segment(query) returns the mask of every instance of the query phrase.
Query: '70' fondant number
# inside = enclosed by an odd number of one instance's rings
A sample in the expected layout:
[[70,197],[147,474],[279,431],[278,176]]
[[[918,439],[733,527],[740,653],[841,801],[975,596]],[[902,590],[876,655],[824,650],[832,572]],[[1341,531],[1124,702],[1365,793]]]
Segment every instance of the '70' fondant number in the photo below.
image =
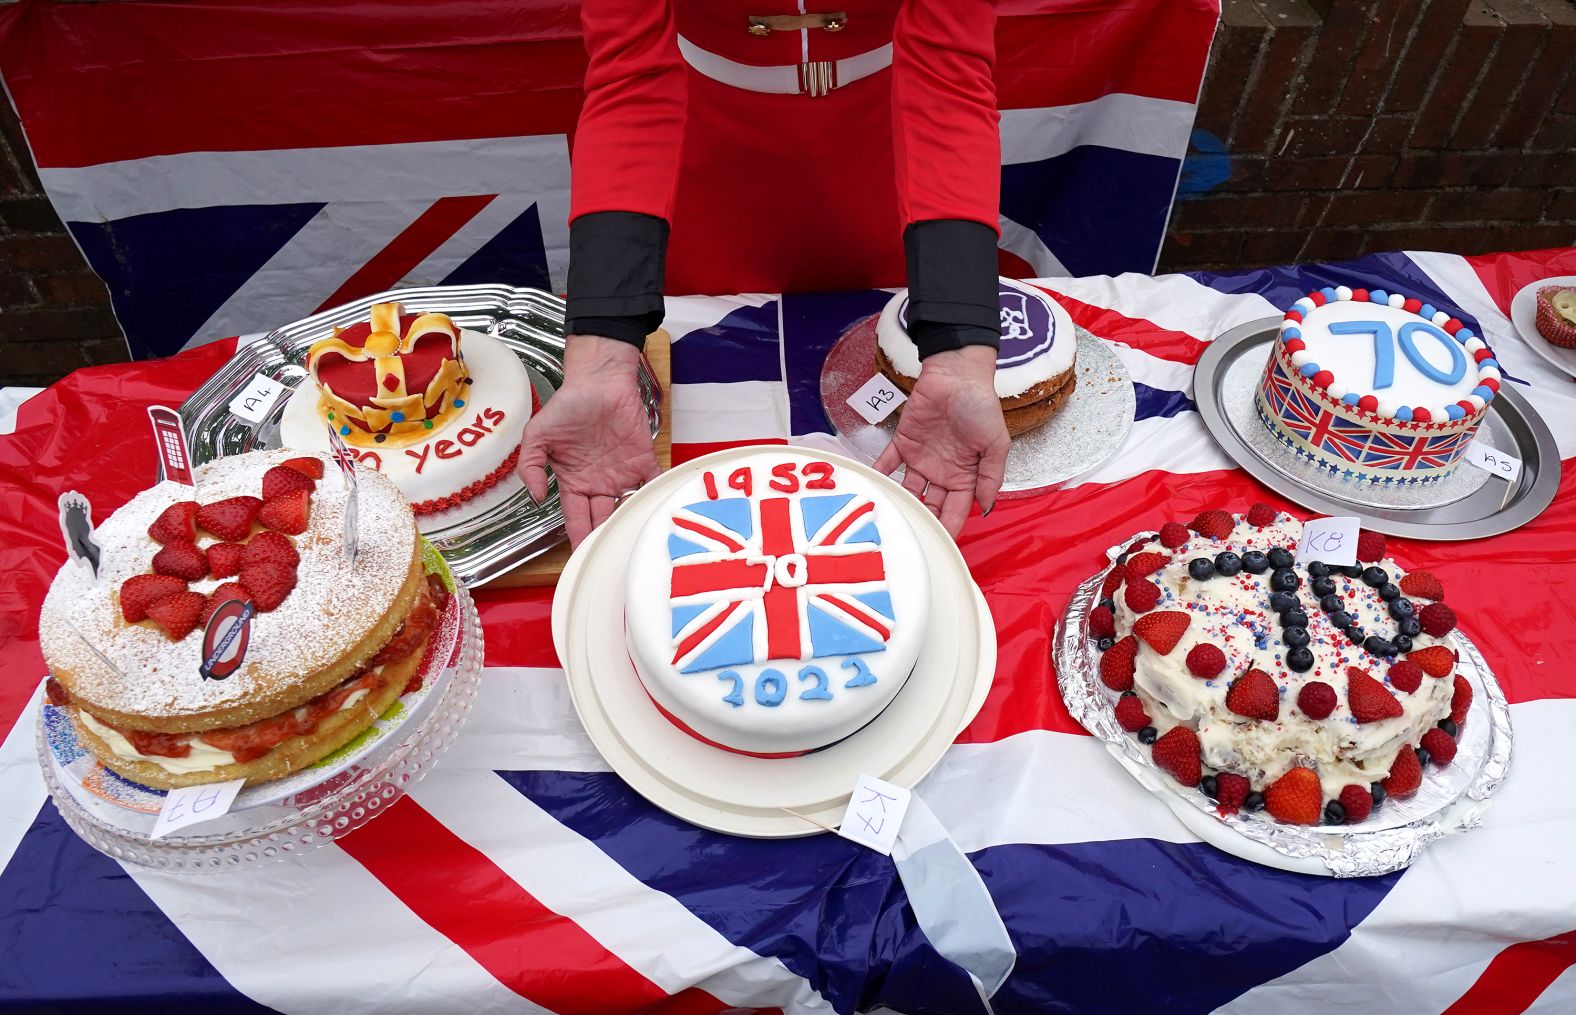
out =
[[[768,668],[759,673],[754,681],[753,694],[756,703],[764,707],[773,708],[780,706],[787,696],[788,687],[785,675],[779,670]],[[796,673],[800,682],[812,684],[799,693],[800,700],[833,700],[833,695],[829,688],[829,677],[821,667],[811,664],[803,667]],[[843,684],[844,690],[875,684],[878,679],[861,658],[844,658],[842,664],[845,669],[854,669],[855,673]],[[721,700],[736,708],[744,706],[744,678],[735,670],[724,670],[718,674],[718,679],[731,687]]]
[[[1398,345],[1408,361],[1424,376],[1441,384],[1456,384],[1466,375],[1466,358],[1462,346],[1445,332],[1431,324],[1420,321],[1404,323],[1395,335],[1387,323],[1375,319],[1332,322],[1327,329],[1334,335],[1372,334],[1374,339],[1375,365],[1372,388],[1377,391],[1390,387],[1394,383],[1395,349]],[[1434,338],[1442,344],[1450,355],[1451,363],[1448,370],[1441,370],[1422,357],[1413,336],[1420,332]]]

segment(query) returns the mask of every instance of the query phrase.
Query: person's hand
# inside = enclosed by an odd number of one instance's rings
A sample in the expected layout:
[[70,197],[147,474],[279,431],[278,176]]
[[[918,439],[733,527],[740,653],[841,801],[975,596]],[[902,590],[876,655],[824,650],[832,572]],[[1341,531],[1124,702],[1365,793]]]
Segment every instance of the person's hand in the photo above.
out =
[[900,465],[907,467],[903,486],[920,498],[954,538],[960,533],[972,503],[977,501],[984,513],[992,508],[1004,477],[1005,462],[1010,440],[994,385],[996,350],[985,346],[968,346],[961,349],[935,353],[925,359],[912,392],[904,405],[893,439],[874,464],[877,470],[889,475]]
[[611,515],[619,499],[658,475],[648,415],[638,383],[639,350],[626,343],[594,336],[572,335],[567,339],[564,384],[529,422],[523,433],[517,471],[536,503],[545,501],[548,491],[547,466],[551,465],[556,476],[569,539],[575,546]]

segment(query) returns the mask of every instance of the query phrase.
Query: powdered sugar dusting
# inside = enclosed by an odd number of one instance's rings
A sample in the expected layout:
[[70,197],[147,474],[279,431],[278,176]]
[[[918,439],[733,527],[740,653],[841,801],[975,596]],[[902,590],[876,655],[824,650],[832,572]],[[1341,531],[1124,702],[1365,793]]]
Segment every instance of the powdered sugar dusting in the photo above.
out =
[[[146,534],[149,526],[170,503],[195,498],[201,504],[260,492],[263,472],[286,459],[303,456],[300,451],[275,450],[222,458],[198,469],[196,498],[189,487],[167,481],[139,494],[94,530],[103,551],[98,581],[89,570],[68,562],[53,581],[40,616],[40,644],[48,665],[71,673],[71,692],[103,708],[155,718],[195,715],[240,703],[322,669],[347,652],[385,611],[409,570],[417,532],[409,505],[391,481],[370,471],[359,471],[358,555],[352,567],[342,548],[347,491],[332,456],[322,455],[326,470],[312,497],[308,531],[293,538],[301,557],[297,586],[278,609],[255,617],[245,664],[226,680],[206,680],[199,674],[202,628],[175,643],[152,625],[126,624],[120,613],[117,590],[128,577],[151,572],[151,559],[160,546]],[[125,675],[110,670],[72,629],[73,625]],[[210,578],[191,584],[192,590],[207,594],[224,581]],[[205,547],[216,539],[199,531],[198,546]]]

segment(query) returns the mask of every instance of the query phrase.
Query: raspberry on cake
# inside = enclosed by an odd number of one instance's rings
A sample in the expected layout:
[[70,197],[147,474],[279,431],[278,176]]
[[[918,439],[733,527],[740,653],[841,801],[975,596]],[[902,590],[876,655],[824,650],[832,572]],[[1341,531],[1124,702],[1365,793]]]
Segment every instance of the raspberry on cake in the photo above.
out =
[[[140,493],[94,530],[102,549],[100,576],[68,564],[56,575],[40,614],[40,644],[52,675],[48,683],[49,702],[69,710],[80,744],[108,769],[145,786],[168,788],[243,779],[253,783],[276,779],[313,763],[359,735],[402,694],[416,671],[449,592],[439,581],[426,577],[412,512],[394,484],[373,473],[360,476],[358,506],[359,552],[353,565],[342,552],[347,494],[341,481],[301,477],[312,489],[286,489],[248,512],[260,522],[269,504],[306,498],[300,533],[292,537],[239,522],[239,515],[208,520],[231,540],[198,525],[206,506],[257,499],[270,468],[296,452],[271,451],[220,459],[197,470],[197,488],[166,482]],[[201,670],[205,626],[221,604],[251,600],[256,610],[242,665],[222,678],[208,679]],[[154,560],[175,563],[182,576],[154,573]],[[225,562],[209,576],[209,561]]]
[[[1261,793],[1274,817],[1300,824],[1362,821],[1367,812],[1340,799],[1354,786],[1367,795],[1378,782],[1409,785],[1405,757],[1421,742],[1456,736],[1460,724],[1441,726],[1456,710],[1464,715],[1471,692],[1465,680],[1426,679],[1453,674],[1457,659],[1447,640],[1455,615],[1411,601],[1404,590],[1425,589],[1440,599],[1444,593],[1432,575],[1414,582],[1385,552],[1381,540],[1362,538],[1367,562],[1350,568],[1294,562],[1303,523],[1256,507],[1243,517],[1212,509],[1199,513],[1159,569],[1117,565],[1111,591],[1111,647],[1100,658],[1100,679],[1115,692],[1132,691],[1136,705],[1124,704],[1124,730],[1143,715],[1140,742],[1172,745],[1151,755],[1157,766],[1173,774],[1178,765],[1177,741],[1193,737],[1202,768],[1218,790],[1225,775],[1245,780],[1246,796]],[[1184,786],[1198,781],[1184,764]]]
[[829,746],[871,723],[897,695],[914,669],[927,629],[930,600],[928,568],[896,494],[843,459],[800,451],[761,450],[692,473],[656,510],[634,545],[627,580],[626,645],[642,686],[662,714],[681,731],[723,750],[763,757],[795,756]]
[[1501,371],[1486,343],[1449,312],[1403,295],[1340,286],[1309,293],[1287,309],[1258,389],[1256,403],[1260,420],[1288,450],[1351,482],[1421,483],[1441,480],[1455,469],[1501,386]]
[[[454,507],[494,486],[513,470],[522,433],[536,403],[530,376],[515,353],[493,336],[458,328],[448,316],[439,313],[407,314],[399,303],[379,303],[372,307],[369,321],[357,323],[313,344],[308,354],[309,378],[292,393],[280,421],[280,436],[286,447],[312,451],[329,450],[328,426],[333,426],[364,468],[388,475],[410,499],[416,515],[428,515]],[[273,477],[273,485],[283,488],[292,484],[288,460]]]
[[[1071,395],[1076,386],[1077,335],[1068,312],[1043,291],[1014,279],[999,279],[1001,339],[997,357],[996,387],[1010,435],[1018,436],[1046,423]],[[898,292],[885,306],[876,323],[877,339],[876,364],[878,370],[906,393],[911,393],[920,371],[919,349],[907,333],[908,292]]]

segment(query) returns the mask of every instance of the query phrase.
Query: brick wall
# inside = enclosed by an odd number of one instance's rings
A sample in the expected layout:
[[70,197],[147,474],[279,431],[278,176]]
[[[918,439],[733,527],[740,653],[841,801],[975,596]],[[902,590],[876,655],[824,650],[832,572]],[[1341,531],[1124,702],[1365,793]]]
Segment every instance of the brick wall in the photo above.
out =
[[110,308],[108,292],[96,276],[92,274],[43,193],[13,110],[0,92],[0,384],[44,385],[81,366],[122,361],[128,357],[124,340]]
[[[1222,0],[1222,17],[1198,114],[1195,140],[1160,265],[1165,272],[1348,258],[1373,250],[1420,248],[1468,253],[1576,244],[1576,0]],[[103,287],[88,271],[40,189],[12,110],[0,99],[0,384],[48,383],[77,366],[122,360],[126,354]]]
[[1195,140],[1160,266],[1165,271],[1353,258],[1369,251],[1410,248],[1472,253],[1576,244],[1576,3],[1571,0],[1226,0],[1197,118]]

